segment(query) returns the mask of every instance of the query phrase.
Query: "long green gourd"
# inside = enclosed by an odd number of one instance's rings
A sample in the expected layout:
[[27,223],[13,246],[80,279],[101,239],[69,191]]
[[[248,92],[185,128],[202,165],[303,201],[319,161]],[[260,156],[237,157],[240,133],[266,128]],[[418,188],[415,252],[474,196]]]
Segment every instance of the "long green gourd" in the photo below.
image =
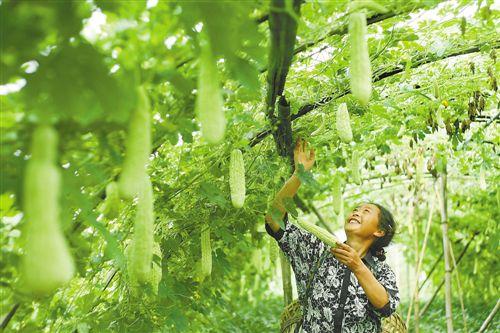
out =
[[46,296],[69,281],[74,273],[74,263],[60,225],[60,192],[61,178],[59,169],[56,164],[58,134],[52,127],[47,125],[39,125],[34,131],[31,144],[31,158],[28,163],[25,171],[24,186],[24,200],[23,204],[26,226],[23,233],[25,238],[24,254],[21,261],[20,271],[21,283],[24,292],[38,296]]
[[195,105],[196,114],[201,125],[201,131],[204,138],[208,143],[213,144],[219,143],[224,137],[226,122],[223,109],[223,101],[218,70],[216,65],[216,61],[213,55],[209,42],[200,44],[200,51],[198,81],[198,90]]
[[317,237],[323,242],[328,245],[332,247],[336,247],[338,242],[338,241],[334,235],[333,235],[325,229],[311,223],[304,221],[297,221],[300,227],[316,236]]
[[119,187],[121,196],[126,199],[132,199],[138,196],[142,188],[144,175],[146,172],[151,151],[150,104],[145,88],[141,86],[137,89],[138,98],[138,102],[136,107],[130,116],[128,133],[126,141],[126,153],[119,181]]
[[336,126],[338,134],[341,140],[346,143],[350,143],[353,139],[353,136],[350,123],[350,118],[347,107],[346,103],[341,103],[338,108],[336,114]]
[[244,162],[242,153],[239,149],[235,149],[231,152],[230,159],[230,164],[229,169],[230,175],[229,179],[230,183],[231,200],[234,207],[239,208],[243,207],[245,199],[245,173]]
[[119,214],[121,209],[121,205],[119,189],[117,182],[111,181],[113,182],[108,183],[105,190],[106,197],[104,202],[100,209],[100,211],[106,218],[111,219],[117,218]]
[[352,153],[351,157],[350,168],[352,179],[357,185],[361,184],[360,163],[360,156],[359,151],[355,150]]
[[342,196],[342,180],[340,176],[335,174],[332,187],[332,193],[333,205],[335,213],[338,214],[341,212]]
[[343,226],[345,222],[344,211],[344,201],[342,195],[339,201],[339,211],[337,214],[337,225],[339,226]]
[[157,263],[153,260],[152,269],[150,277],[150,283],[152,287],[153,293],[153,294],[157,295],[158,293],[159,283],[161,282],[162,276],[162,264],[161,266],[162,253],[161,248],[159,243],[155,242],[154,241],[153,248],[153,254],[159,257],[161,262]]
[[211,275],[212,267],[212,255],[210,235],[210,228],[207,226],[202,229],[201,234],[201,276],[202,280]]
[[148,283],[150,279],[151,269],[151,263],[153,258],[154,228],[154,203],[152,185],[148,175],[143,175],[142,179],[143,183],[141,192],[139,193],[134,224],[134,232],[129,252],[129,273],[136,282],[140,283]]
[[311,134],[311,136],[315,136],[321,134],[322,130],[323,131],[325,124],[325,114],[323,113],[320,115],[321,119],[320,126],[314,131]]
[[424,170],[424,157],[422,152],[418,152],[417,154],[415,166],[415,180],[418,184],[422,183]]
[[[158,263],[153,260],[152,262],[152,266],[149,277],[147,281],[151,288],[153,294],[156,295],[158,294],[159,283],[161,282],[162,276],[162,268],[161,263],[162,253],[161,248],[158,242],[153,242],[153,254],[160,258],[160,262]],[[125,255],[127,259],[127,275],[129,284],[134,295],[139,295],[143,293],[144,289],[142,287],[145,285],[139,283],[135,274],[131,271],[132,265],[133,267],[131,253],[132,247],[129,245],[125,250]]]
[[378,13],[387,13],[388,9],[384,6],[372,0],[357,0],[351,2],[349,8],[350,8],[350,12],[355,12],[361,10],[365,8],[374,11]]
[[351,91],[356,98],[357,98],[361,105],[366,106],[370,100],[372,88],[372,74],[367,41],[366,36],[366,15],[362,12],[355,12],[350,14],[348,27],[350,43],[350,73]]

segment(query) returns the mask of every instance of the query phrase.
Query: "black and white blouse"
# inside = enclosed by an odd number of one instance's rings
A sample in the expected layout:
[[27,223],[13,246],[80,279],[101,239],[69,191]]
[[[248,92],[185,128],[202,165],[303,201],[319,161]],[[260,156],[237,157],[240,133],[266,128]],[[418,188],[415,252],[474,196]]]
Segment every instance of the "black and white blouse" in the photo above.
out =
[[[388,317],[395,311],[399,301],[399,295],[394,272],[385,262],[380,261],[368,252],[362,259],[372,272],[376,278],[386,289],[389,301],[383,308],[377,309],[370,303],[363,289],[358,282],[356,276],[352,274],[344,309],[344,316],[342,328],[343,333],[376,333],[381,332],[381,317]],[[312,289],[303,309],[303,323],[301,332],[308,333],[322,333],[333,332],[334,324],[334,316],[339,306],[339,299],[343,277],[347,267],[336,259],[333,254],[327,256],[319,268],[312,282]],[[266,222],[266,230],[276,241],[290,262],[296,278],[297,290],[301,299],[305,293],[308,277],[316,262],[324,251],[329,251],[330,247],[326,245],[315,236],[288,222],[284,230],[274,233]]]

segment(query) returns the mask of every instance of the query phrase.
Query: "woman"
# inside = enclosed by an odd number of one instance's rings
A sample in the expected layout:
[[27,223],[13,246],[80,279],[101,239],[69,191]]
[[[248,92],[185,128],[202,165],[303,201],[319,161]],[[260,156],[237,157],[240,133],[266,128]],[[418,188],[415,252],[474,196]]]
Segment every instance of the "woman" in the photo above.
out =
[[[342,332],[361,332],[365,333],[381,331],[381,317],[388,317],[395,311],[399,301],[399,296],[394,273],[384,261],[385,257],[383,248],[389,244],[395,232],[395,222],[390,212],[380,205],[373,203],[365,203],[356,207],[348,216],[344,225],[348,241],[334,248],[330,248],[313,235],[308,233],[291,223],[287,223],[284,231],[273,218],[269,212],[266,216],[266,231],[277,240],[278,244],[289,260],[295,273],[299,297],[303,300],[309,275],[325,250],[331,252],[320,263],[312,281],[309,293],[304,301],[303,312],[302,332],[313,333]],[[284,219],[286,212],[283,203],[284,198],[292,198],[296,193],[300,185],[300,181],[296,174],[299,162],[307,170],[311,169],[314,163],[314,150],[307,151],[307,143],[299,139],[294,150],[295,172],[278,193],[272,205],[281,211],[279,218]],[[346,285],[345,302],[340,300],[343,281]]]

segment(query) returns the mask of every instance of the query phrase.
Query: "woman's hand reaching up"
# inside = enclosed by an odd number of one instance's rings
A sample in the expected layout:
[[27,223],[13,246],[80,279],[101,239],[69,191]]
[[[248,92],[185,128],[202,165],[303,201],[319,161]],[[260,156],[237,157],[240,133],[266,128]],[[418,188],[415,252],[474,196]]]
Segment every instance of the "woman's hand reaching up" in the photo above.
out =
[[303,165],[305,170],[308,171],[312,168],[315,160],[315,153],[312,147],[309,151],[307,148],[308,143],[304,140],[298,137],[294,150],[295,173],[296,171],[297,173],[299,164]]

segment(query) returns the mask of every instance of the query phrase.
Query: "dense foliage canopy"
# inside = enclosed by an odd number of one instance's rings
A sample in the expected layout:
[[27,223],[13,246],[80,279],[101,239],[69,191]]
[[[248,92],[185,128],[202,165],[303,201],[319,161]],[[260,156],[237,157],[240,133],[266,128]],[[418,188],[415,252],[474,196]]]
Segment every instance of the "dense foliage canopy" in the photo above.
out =
[[[264,218],[272,199],[290,173],[290,165],[273,140],[272,115],[265,106],[270,94],[267,71],[271,64],[269,14],[280,1],[37,1],[0,1],[1,47],[1,130],[0,237],[2,245],[0,299],[4,325],[14,332],[49,332],[276,332],[283,303],[277,247],[264,230]],[[462,295],[469,330],[477,330],[498,299],[499,177],[498,83],[499,7],[491,0],[402,0],[386,1],[387,13],[367,12],[369,54],[373,73],[373,92],[370,102],[364,107],[349,93],[349,40],[347,34],[348,2],[305,0],[298,15],[287,9],[298,25],[292,59],[283,94],[290,105],[293,138],[304,137],[316,150],[316,165],[310,172],[301,172],[300,206],[290,202],[287,208],[291,215],[337,230],[343,226],[333,208],[332,187],[336,176],[343,180],[344,213],[363,200],[377,201],[391,209],[400,225],[395,243],[400,245],[408,264],[415,267],[430,213],[432,220],[422,270],[426,274],[439,260],[427,286],[430,290],[442,282],[445,270],[440,260],[443,246],[439,212],[438,175],[446,170],[449,235],[455,259],[467,247],[453,280],[455,326],[464,330],[459,300]],[[60,220],[76,266],[76,274],[68,284],[50,295],[38,299],[26,294],[20,282],[20,262],[24,252],[23,183],[34,127],[51,123],[59,134],[57,163],[62,176]],[[151,105],[152,148],[149,169],[154,195],[154,238],[162,252],[152,258],[162,271],[157,295],[152,288],[135,293],[126,274],[126,249],[132,237],[136,204],[122,200],[116,218],[103,213],[107,184],[118,179],[124,162],[128,121],[138,102],[137,86],[144,87]],[[202,134],[195,105],[201,52],[204,41],[210,41],[222,86],[226,126],[223,142],[210,145]],[[246,196],[242,209],[231,206],[229,159],[234,148],[242,150],[245,167]],[[340,140],[335,123],[335,113],[340,103],[347,103],[354,140],[349,144]],[[443,292],[421,320],[427,331],[444,330],[443,309]],[[200,233],[210,226],[212,262],[211,276],[202,278]],[[361,184],[354,183],[349,166],[353,150],[360,156]],[[405,317],[411,291],[401,290],[403,301],[401,312]],[[500,327],[497,319],[491,326]]]

